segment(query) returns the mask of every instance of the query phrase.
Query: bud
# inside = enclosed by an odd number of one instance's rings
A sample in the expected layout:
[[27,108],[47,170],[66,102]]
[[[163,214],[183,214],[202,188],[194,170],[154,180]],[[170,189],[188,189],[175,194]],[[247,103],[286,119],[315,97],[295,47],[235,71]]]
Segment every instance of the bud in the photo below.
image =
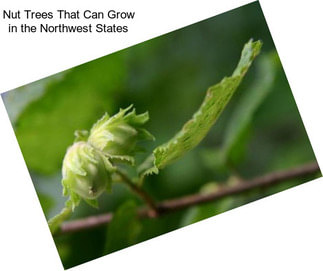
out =
[[89,200],[95,199],[104,191],[111,186],[111,174],[114,169],[108,160],[101,153],[86,142],[80,141],[75,143],[70,147],[68,149],[63,161],[63,166],[62,171],[63,177],[63,181],[62,181],[64,189],[63,191],[64,195],[75,193],[84,199]]
[[136,115],[134,108],[130,113],[129,111],[132,107],[132,105],[125,109],[121,109],[118,113],[111,117],[107,114],[106,114],[92,126],[88,140],[89,143],[96,148],[111,156],[132,156],[137,149],[137,142],[141,140],[153,140],[154,138],[149,132],[141,127],[148,121],[149,117],[148,112],[142,114]]

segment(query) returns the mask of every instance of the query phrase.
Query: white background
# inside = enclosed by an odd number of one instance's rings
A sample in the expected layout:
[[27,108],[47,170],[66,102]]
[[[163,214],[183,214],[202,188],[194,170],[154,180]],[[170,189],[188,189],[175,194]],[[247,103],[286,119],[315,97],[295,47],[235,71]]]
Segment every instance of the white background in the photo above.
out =
[[[184,228],[120,251],[74,268],[73,270],[253,270],[323,270],[323,263],[321,255],[323,250],[323,218],[322,214],[323,198],[323,184],[322,178]],[[241,1],[235,0],[182,2],[168,1],[80,1],[25,1],[2,0],[1,9],[11,8],[45,10],[64,8],[89,8],[95,10],[114,9],[136,11],[136,18],[130,26],[131,30],[128,34],[111,36],[97,35],[57,35],[21,34],[7,35],[6,22],[0,20],[1,47],[0,52],[0,88],[1,92],[11,89],[148,39],[234,8],[252,1]],[[4,107],[1,100],[0,105],[0,171],[1,193],[0,200],[1,216],[0,231],[0,270],[64,270],[48,228],[22,156]],[[260,2],[316,155],[322,167],[323,149],[321,145],[323,134],[321,117],[323,113],[322,98],[322,71],[323,55],[322,28],[323,27],[321,0],[295,1],[262,0]]]

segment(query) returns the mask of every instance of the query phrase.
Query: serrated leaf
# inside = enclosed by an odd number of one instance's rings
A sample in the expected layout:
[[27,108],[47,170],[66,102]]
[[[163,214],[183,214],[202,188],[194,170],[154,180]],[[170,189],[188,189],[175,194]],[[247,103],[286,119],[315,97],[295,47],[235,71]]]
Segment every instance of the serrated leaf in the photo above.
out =
[[173,138],[166,143],[158,147],[154,151],[154,155],[155,159],[154,164],[157,169],[161,169],[173,162],[198,145],[205,136],[216,121],[236,90],[251,64],[255,57],[259,54],[262,44],[259,40],[253,43],[251,39],[244,47],[242,51],[241,58],[232,76],[226,77],[219,83],[209,88],[202,104],[197,112],[193,116]]
[[145,159],[143,163],[138,166],[137,170],[139,177],[139,184],[142,184],[143,178],[146,176],[154,174],[158,174],[159,172],[158,168],[154,165],[155,158],[153,154],[152,154]]
[[123,163],[133,166],[135,164],[135,160],[133,156],[125,155],[111,155],[105,154],[108,158],[109,159],[113,162],[116,163]]
[[268,95],[272,89],[277,69],[278,57],[277,53],[269,53],[260,57],[257,63],[256,70],[256,79],[244,94],[238,104],[233,113],[230,121],[227,127],[224,137],[225,139],[222,151],[223,155],[224,161],[233,164],[239,161],[242,156],[246,146],[246,141],[248,137],[248,131],[253,117],[259,107]]

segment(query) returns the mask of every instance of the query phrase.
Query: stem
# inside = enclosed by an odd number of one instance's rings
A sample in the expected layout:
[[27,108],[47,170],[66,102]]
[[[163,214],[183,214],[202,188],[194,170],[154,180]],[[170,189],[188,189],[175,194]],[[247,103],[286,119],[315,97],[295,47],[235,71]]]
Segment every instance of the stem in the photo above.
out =
[[72,212],[72,208],[70,207],[64,207],[59,214],[58,214],[49,220],[48,223],[51,233],[54,234],[60,229],[61,225],[65,220],[69,218]]
[[119,170],[115,173],[119,174],[122,179],[131,189],[134,192],[147,204],[150,209],[148,215],[151,217],[156,217],[158,214],[158,210],[156,204],[149,194],[146,193],[142,188],[138,186],[134,183],[132,181],[127,175],[122,172],[122,171]]
[[79,206],[80,201],[79,197],[74,194],[71,194],[69,198],[65,203],[65,207],[61,210],[61,212],[49,220],[48,223],[51,233],[54,234],[60,229],[62,223],[70,217],[74,209],[78,204]]
[[[249,191],[256,188],[267,187],[296,178],[310,176],[316,173],[320,173],[320,169],[317,163],[313,162],[308,164],[302,165],[298,167],[286,170],[273,172],[250,180],[246,180],[232,187],[225,187],[215,192],[207,194],[195,194],[175,199],[163,201],[155,206],[159,215],[169,213],[200,204],[217,200],[229,196]],[[60,233],[63,234],[74,232],[100,226],[108,223],[112,220],[113,214],[111,213],[98,215],[76,220],[62,224]],[[150,213],[151,209],[144,208],[138,209],[137,213],[140,218],[151,217]]]

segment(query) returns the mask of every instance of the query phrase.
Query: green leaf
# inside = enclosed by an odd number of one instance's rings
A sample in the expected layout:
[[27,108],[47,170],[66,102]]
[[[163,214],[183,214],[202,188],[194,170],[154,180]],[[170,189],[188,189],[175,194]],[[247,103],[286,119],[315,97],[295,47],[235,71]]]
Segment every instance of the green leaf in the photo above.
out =
[[224,137],[225,141],[222,149],[224,161],[227,163],[234,164],[238,163],[243,155],[246,147],[248,136],[253,116],[254,116],[257,110],[268,95],[272,89],[279,61],[277,53],[275,52],[266,54],[260,57],[256,65],[256,79],[252,85],[245,92],[234,111],[226,130]]
[[141,225],[139,220],[137,216],[137,209],[136,204],[132,201],[127,201],[119,207],[115,213],[111,222],[108,226],[107,237],[105,246],[104,253],[107,254],[112,252],[126,247],[131,245],[135,243],[136,239],[139,234],[141,230]]
[[143,163],[138,166],[137,170],[139,177],[138,184],[141,185],[145,176],[154,174],[158,174],[159,170],[158,169],[154,164],[155,158],[153,154],[151,155],[149,155],[143,162]]
[[135,160],[133,156],[125,155],[111,155],[105,154],[105,156],[113,162],[116,163],[122,163],[127,164],[131,166],[134,166],[135,164]]
[[53,75],[49,77],[41,79],[33,83],[25,85],[15,89],[14,91],[9,91],[1,94],[8,113],[8,115],[12,124],[15,125],[17,119],[25,108],[27,106],[33,101],[38,99],[44,93],[46,86],[49,82],[53,82],[62,78],[65,72],[61,72],[61,73]]
[[[262,44],[260,41],[253,42],[250,40],[243,48],[240,61],[231,77],[226,77],[219,83],[209,88],[207,92],[204,100],[198,111],[192,117],[175,136],[166,143],[158,147],[154,151],[154,164],[157,169],[161,169],[170,164],[179,158],[199,144],[201,140],[205,137],[209,130],[214,124],[229,101],[243,78],[255,57],[259,54]],[[151,173],[151,169],[147,171]]]
[[[53,77],[53,80],[47,80],[44,86],[44,90],[40,96],[27,105],[19,115],[14,128],[20,146],[29,170],[42,174],[50,174],[54,173],[61,168],[62,161],[67,147],[73,142],[73,134],[75,130],[89,129],[94,121],[107,110],[114,110],[115,104],[113,100],[115,93],[122,91],[126,72],[122,54],[122,53],[113,54],[68,70],[60,78]],[[31,88],[38,82],[30,84]]]

